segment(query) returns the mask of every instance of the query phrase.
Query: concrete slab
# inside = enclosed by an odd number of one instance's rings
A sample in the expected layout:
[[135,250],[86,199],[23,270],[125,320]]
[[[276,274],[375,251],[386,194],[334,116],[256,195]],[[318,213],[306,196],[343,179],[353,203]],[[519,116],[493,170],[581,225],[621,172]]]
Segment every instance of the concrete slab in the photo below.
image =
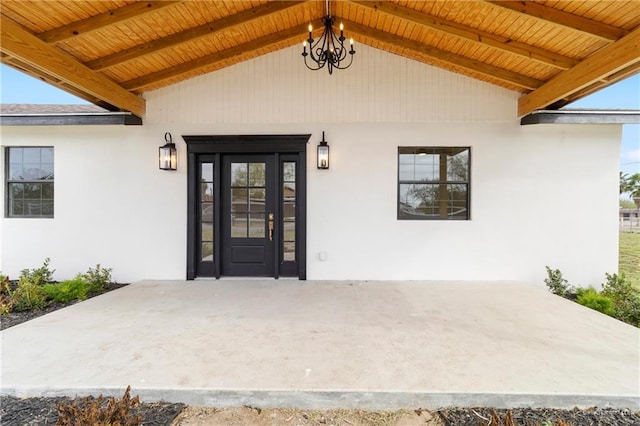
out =
[[151,281],[136,283],[1,332],[1,393],[20,396],[93,394],[120,395],[128,384],[144,400],[163,400],[201,405],[237,406],[244,405],[314,408],[346,408],[393,409],[402,407],[479,406],[512,407],[521,406],[569,408],[575,406],[609,406],[640,409],[640,334],[638,329],[558,297],[539,286],[507,282],[332,282],[257,280],[222,280],[218,281],[166,282]]

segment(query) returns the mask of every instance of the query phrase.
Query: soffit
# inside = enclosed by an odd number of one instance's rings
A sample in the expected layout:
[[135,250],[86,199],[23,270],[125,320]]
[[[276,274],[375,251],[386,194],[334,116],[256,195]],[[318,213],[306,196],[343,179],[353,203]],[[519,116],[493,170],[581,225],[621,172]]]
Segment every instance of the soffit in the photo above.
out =
[[[145,1],[42,1],[2,0],[2,23],[0,45],[2,62],[38,77],[104,107],[131,111],[144,116],[144,103],[140,94],[300,43],[306,36],[306,26],[312,21],[317,29],[325,12],[325,1]],[[354,1],[331,1],[332,14],[345,23],[345,34],[364,44],[520,92],[519,116],[540,108],[557,108],[640,71],[640,0],[607,2],[601,1]]]

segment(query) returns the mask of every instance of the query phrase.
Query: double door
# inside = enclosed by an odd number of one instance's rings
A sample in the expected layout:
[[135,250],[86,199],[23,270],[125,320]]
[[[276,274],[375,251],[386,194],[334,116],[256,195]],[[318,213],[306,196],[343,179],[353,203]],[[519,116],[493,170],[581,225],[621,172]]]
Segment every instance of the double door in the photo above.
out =
[[189,245],[187,278],[232,276],[261,277],[273,277],[290,276],[304,279],[306,274],[304,260],[305,227],[304,222],[304,173],[300,153],[231,153],[201,154],[191,156],[189,161],[195,170],[190,173],[190,187],[195,186],[197,190],[190,193]]

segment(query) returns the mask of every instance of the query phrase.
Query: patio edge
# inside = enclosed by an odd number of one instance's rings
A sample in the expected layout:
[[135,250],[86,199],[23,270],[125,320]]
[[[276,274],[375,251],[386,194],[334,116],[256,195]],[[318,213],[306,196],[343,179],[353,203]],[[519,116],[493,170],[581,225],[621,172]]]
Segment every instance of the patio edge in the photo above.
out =
[[[640,398],[636,396],[601,395],[483,393],[395,392],[355,391],[304,391],[173,389],[133,388],[131,394],[139,396],[141,400],[147,402],[162,401],[174,403],[183,403],[194,406],[230,407],[251,406],[268,408],[335,409],[396,410],[406,408],[423,408],[431,410],[446,407],[488,407],[502,409],[519,408],[523,407],[565,409],[596,407],[640,410]],[[79,388],[53,389],[32,387],[34,388],[0,388],[0,396],[31,397],[47,397],[99,395],[121,397],[125,388]]]

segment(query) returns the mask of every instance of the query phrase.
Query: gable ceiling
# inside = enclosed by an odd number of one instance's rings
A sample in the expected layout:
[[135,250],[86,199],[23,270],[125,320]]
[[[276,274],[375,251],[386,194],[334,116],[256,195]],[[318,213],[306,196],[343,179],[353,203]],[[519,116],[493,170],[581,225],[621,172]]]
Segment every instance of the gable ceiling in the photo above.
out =
[[[2,0],[0,7],[0,54],[2,62],[108,109],[129,111],[144,117],[145,103],[141,93],[168,85],[301,43],[307,36],[308,23],[315,25],[314,37],[319,37],[326,5],[324,1],[209,1],[205,0],[169,1],[108,1],[54,0],[40,1]],[[518,115],[522,116],[540,108],[557,108],[640,71],[640,0],[598,1],[444,1],[377,1],[331,1],[331,12],[345,27],[345,34],[360,43],[520,92]]]

